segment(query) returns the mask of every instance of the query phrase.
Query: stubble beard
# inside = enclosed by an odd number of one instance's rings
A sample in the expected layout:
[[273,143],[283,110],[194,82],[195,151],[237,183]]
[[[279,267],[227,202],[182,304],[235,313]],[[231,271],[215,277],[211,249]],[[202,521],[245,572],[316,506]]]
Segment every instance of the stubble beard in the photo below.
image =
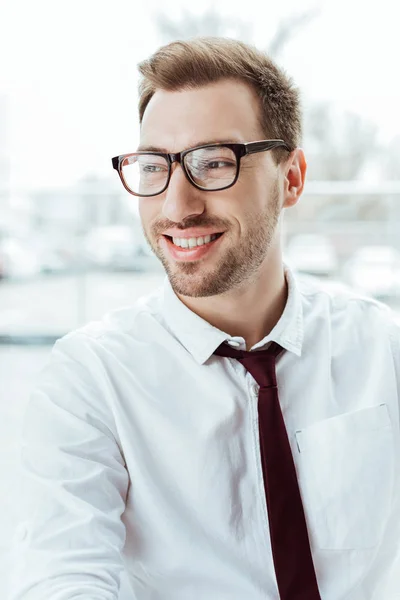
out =
[[240,287],[257,277],[257,273],[267,255],[276,231],[280,216],[279,195],[278,189],[275,189],[270,203],[265,210],[253,215],[248,223],[246,237],[231,243],[230,247],[222,248],[229,244],[229,232],[225,232],[218,251],[219,255],[214,265],[207,264],[207,259],[193,262],[176,262],[169,260],[159,246],[154,247],[145,231],[144,234],[152,250],[163,265],[171,285],[176,294],[189,297],[206,297],[224,294]]

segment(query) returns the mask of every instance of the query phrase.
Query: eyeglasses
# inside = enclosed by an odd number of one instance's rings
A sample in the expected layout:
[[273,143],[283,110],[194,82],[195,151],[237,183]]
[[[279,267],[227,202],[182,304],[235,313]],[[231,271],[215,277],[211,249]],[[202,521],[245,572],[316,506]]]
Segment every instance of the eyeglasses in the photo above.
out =
[[226,189],[234,185],[239,177],[240,161],[243,156],[255,153],[272,150],[279,147],[283,147],[290,152],[291,148],[282,140],[265,140],[245,143],[207,144],[176,153],[149,152],[144,151],[121,155],[112,158],[112,167],[117,170],[123,185],[128,192],[136,196],[147,197],[159,195],[167,189],[171,176],[173,162],[178,162],[181,166],[188,181],[198,189],[205,191],[218,191]]

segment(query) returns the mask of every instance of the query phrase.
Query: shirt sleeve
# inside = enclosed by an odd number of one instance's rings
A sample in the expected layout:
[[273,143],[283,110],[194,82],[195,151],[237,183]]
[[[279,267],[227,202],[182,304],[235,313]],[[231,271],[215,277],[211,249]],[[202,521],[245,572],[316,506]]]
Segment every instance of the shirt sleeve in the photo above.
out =
[[13,540],[12,551],[13,570],[10,579],[10,600],[118,600],[120,576],[123,567],[121,553],[125,540],[125,527],[121,519],[125,506],[128,483],[128,475],[120,448],[117,441],[111,406],[112,387],[107,379],[106,371],[93,347],[94,340],[83,334],[75,332],[58,341],[54,347],[49,362],[43,371],[29,400],[23,420],[21,440],[21,457],[23,500],[22,517]]
[[393,356],[394,362],[394,366],[396,375],[398,395],[399,407],[399,413],[400,411],[400,321],[398,317],[393,316],[390,322],[390,329],[389,333]]
[[[392,552],[391,561],[392,565],[387,575],[386,585],[383,589],[379,588],[379,598],[384,597],[390,600],[397,600],[400,596],[399,592],[400,574],[400,527],[398,517],[394,523],[397,534],[397,552],[393,552],[397,558],[393,560],[393,554]],[[399,406],[399,414],[400,412],[400,323],[399,318],[393,315],[390,325],[390,337],[393,355],[397,386],[397,394]],[[397,495],[397,503],[393,510],[394,515],[398,515],[400,510],[400,490]],[[374,600],[378,600],[378,596],[374,596]]]

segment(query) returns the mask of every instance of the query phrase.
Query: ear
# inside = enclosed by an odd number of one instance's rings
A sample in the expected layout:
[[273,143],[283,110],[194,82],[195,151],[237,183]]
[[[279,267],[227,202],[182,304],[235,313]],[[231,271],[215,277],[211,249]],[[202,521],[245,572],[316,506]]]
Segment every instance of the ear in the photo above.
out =
[[298,201],[302,193],[304,186],[307,167],[304,151],[300,148],[296,148],[291,154],[286,162],[282,165],[284,168],[284,199],[283,208],[287,208],[295,205]]

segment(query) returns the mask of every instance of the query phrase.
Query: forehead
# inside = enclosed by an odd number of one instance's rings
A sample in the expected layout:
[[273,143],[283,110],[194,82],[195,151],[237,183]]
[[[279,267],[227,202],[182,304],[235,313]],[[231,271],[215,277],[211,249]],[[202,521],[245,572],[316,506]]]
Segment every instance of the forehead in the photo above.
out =
[[151,99],[145,111],[141,125],[140,144],[144,146],[154,146],[174,152],[209,141],[247,141],[262,139],[263,135],[260,123],[260,103],[255,91],[249,86],[239,81],[226,80],[195,89],[174,91],[157,90]]

